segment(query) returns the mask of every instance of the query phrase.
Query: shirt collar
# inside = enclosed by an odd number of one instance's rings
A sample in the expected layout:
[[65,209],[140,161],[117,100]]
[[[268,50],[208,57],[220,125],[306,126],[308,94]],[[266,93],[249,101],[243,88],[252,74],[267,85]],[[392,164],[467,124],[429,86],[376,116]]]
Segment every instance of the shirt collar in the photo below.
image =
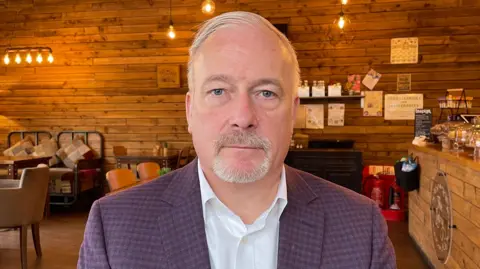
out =
[[[207,202],[212,199],[218,199],[208,182],[201,167],[199,158],[197,159],[199,183],[200,183],[201,196],[203,212],[203,215],[206,216],[205,214]],[[280,205],[280,213],[285,208],[288,200],[287,197],[287,187],[286,180],[285,165],[282,166],[282,171],[280,179],[280,182],[276,196],[274,200],[274,204],[278,201]]]

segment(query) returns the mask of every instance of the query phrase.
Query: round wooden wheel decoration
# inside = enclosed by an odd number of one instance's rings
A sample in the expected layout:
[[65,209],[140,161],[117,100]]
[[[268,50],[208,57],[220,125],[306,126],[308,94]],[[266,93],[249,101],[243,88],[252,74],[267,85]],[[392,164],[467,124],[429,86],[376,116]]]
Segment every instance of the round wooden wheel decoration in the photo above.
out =
[[452,241],[452,230],[453,224],[450,191],[447,182],[447,175],[443,172],[438,172],[434,181],[433,181],[431,201],[431,224],[434,246],[438,260],[445,264],[450,256]]

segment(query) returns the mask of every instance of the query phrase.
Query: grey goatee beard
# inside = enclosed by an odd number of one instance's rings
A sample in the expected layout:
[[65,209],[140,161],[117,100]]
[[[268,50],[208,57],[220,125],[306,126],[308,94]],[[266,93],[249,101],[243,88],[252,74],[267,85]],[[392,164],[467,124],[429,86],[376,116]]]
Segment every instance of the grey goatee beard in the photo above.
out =
[[[231,183],[251,183],[262,179],[269,171],[271,165],[270,152],[271,144],[266,138],[262,138],[251,132],[237,132],[239,131],[220,136],[214,143],[215,149],[215,156],[213,164],[213,172],[223,181]],[[222,148],[229,145],[241,145],[251,147],[259,148],[264,150],[265,156],[262,162],[257,165],[254,169],[248,171],[228,166],[225,161],[218,155]]]

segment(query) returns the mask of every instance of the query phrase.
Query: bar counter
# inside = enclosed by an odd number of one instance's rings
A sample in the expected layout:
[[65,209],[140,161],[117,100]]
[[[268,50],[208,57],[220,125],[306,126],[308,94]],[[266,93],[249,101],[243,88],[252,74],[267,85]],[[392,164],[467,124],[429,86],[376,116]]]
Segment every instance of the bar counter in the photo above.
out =
[[[448,152],[438,147],[430,146],[424,147],[412,146],[408,152],[418,159],[420,166],[420,189],[409,192],[409,211],[409,233],[433,268],[479,268],[480,262],[480,162],[474,160],[465,153],[457,154]],[[439,182],[436,178],[439,172],[446,173],[446,184],[450,198],[451,208],[445,218],[451,220],[451,226],[447,230],[446,239],[451,234],[451,244],[445,244],[447,256],[445,265],[438,250],[442,248],[440,244],[435,244],[434,235],[432,231],[432,220],[438,222],[438,216],[434,214],[437,203],[432,203],[432,196],[439,198],[443,195],[432,195]]]

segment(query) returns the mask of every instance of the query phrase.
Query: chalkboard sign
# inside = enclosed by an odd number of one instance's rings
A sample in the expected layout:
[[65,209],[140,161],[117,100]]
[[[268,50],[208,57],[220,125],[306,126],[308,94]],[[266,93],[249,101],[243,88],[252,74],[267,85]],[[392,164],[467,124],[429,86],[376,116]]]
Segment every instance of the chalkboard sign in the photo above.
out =
[[424,136],[428,139],[429,137],[430,139],[430,130],[432,126],[432,113],[431,109],[416,109],[415,112],[415,137]]

